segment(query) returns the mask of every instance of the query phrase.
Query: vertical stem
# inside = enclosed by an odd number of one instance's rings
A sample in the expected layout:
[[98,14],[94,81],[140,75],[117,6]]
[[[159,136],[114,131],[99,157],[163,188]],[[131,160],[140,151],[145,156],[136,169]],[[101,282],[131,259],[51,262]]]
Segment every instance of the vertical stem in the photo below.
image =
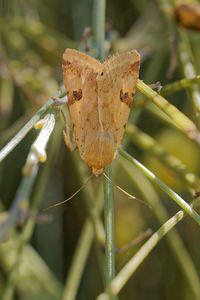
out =
[[[115,255],[114,234],[114,212],[113,191],[113,187],[111,183],[105,178],[104,179],[104,212],[105,232],[106,236],[105,241],[106,264],[106,286],[108,286],[110,282],[111,282],[115,275]],[[111,165],[107,167],[106,167],[104,171],[108,177],[112,180],[112,170]],[[116,298],[111,298],[114,299]]]
[[83,274],[84,269],[90,250],[94,235],[94,231],[90,222],[87,220],[84,225],[77,245],[72,264],[69,271],[69,275],[63,292],[62,300],[66,300],[69,299],[73,300],[76,299],[77,294],[82,274]]
[[93,23],[95,43],[97,43],[97,45],[99,52],[99,57],[101,61],[104,61],[105,59],[105,51],[104,47],[105,33],[105,16],[106,4],[106,0],[94,0],[94,12],[93,17],[94,15],[93,22]]
[[[185,77],[190,79],[196,77],[196,73],[194,65],[192,61],[192,52],[190,42],[187,33],[183,32],[185,31],[180,29],[178,30],[179,36],[179,41],[178,48],[179,52],[180,60],[182,64]],[[195,115],[197,120],[198,128],[200,128],[200,94],[199,87],[197,86],[190,86],[188,90],[192,100],[195,112]]]
[[[114,214],[113,191],[113,186],[109,181],[104,178],[104,212],[105,232],[106,236],[105,241],[106,265],[106,286],[108,286],[111,281],[115,276],[115,256],[114,233]],[[105,32],[105,18],[106,0],[94,0],[94,20],[93,18],[94,26],[94,33],[95,41],[97,44],[99,51],[99,57],[101,61],[105,61],[105,52],[104,48]],[[111,165],[106,167],[104,171],[108,177],[112,180],[112,169]],[[116,299],[115,297],[111,297],[112,300]]]

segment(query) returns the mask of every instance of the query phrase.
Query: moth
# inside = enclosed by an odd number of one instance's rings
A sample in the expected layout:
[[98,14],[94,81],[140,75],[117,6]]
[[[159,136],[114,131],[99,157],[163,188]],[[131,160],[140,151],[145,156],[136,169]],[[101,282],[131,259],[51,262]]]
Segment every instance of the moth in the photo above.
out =
[[188,3],[176,5],[175,8],[174,12],[176,20],[180,25],[186,28],[191,29],[196,31],[200,31],[200,7],[199,3],[191,2],[193,3]]
[[[93,174],[98,175],[102,173],[104,168],[112,162],[120,145],[124,133],[136,87],[139,74],[140,62],[140,54],[135,50],[113,56],[102,64],[97,60],[83,53],[73,49],[66,49],[63,55],[62,68],[64,81],[73,128],[75,145],[79,150],[81,158],[92,168]],[[64,135],[66,144],[72,150],[75,148],[71,142],[68,130]]]

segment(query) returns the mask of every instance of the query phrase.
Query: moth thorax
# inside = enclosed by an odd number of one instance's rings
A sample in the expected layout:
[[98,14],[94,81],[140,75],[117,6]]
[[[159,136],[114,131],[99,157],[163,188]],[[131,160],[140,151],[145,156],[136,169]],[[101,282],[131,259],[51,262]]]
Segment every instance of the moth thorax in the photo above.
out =
[[92,171],[95,176],[96,176],[100,175],[103,171],[103,168],[100,169],[92,168]]

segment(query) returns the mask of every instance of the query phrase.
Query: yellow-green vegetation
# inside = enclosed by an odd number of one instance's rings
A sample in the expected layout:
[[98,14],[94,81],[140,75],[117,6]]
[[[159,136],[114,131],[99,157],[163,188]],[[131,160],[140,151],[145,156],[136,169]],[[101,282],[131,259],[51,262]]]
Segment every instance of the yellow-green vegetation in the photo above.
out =
[[[112,300],[116,299],[165,300],[200,300],[200,213],[199,207],[200,183],[200,86],[200,32],[185,27],[174,18],[174,7],[181,3],[200,1],[160,0],[84,0],[31,1],[1,0],[0,5],[0,299],[5,300],[78,300],[85,299]],[[65,100],[66,95],[62,80],[62,54],[67,47],[84,51],[102,61],[114,53],[137,49],[141,56],[140,76],[124,138],[112,164],[105,169],[105,174],[113,180],[113,185],[103,176],[94,177],[85,188],[68,203],[45,212],[44,209],[71,196],[91,176],[91,171],[81,159],[77,150],[72,152],[65,146],[62,132],[65,128],[60,107],[50,105],[56,100]],[[140,201],[131,199],[118,190],[116,184],[135,197]],[[67,120],[69,116],[67,104],[63,104],[62,109]],[[148,205],[141,204],[140,199]]]

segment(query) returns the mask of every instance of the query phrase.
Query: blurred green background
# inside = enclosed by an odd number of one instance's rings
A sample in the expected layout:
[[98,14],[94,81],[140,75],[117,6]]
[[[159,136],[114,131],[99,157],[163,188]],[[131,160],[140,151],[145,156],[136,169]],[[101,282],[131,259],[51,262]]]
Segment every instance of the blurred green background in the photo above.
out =
[[[55,94],[62,81],[61,65],[63,52],[67,47],[82,49],[81,39],[85,27],[94,27],[94,0],[42,0],[0,0],[0,149],[4,146],[48,99]],[[52,216],[51,222],[36,225],[28,243],[19,250],[20,256],[16,273],[11,275],[11,271],[16,259],[15,249],[23,229],[18,225],[11,233],[7,242],[2,243],[0,247],[0,299],[63,299],[62,294],[78,242],[90,208],[97,201],[103,201],[102,177],[96,178],[77,196],[67,204],[51,210],[47,213]],[[126,0],[110,0],[106,1],[107,39],[105,46],[108,52],[112,53],[137,49],[142,57],[140,77],[147,85],[160,81],[163,86],[184,77],[184,65],[181,63],[178,50],[175,56],[176,66],[173,70],[169,69],[173,48],[171,37],[177,34],[177,25],[174,20],[172,8],[176,1]],[[199,285],[200,261],[200,232],[197,224],[187,216],[176,228],[173,247],[169,238],[164,238],[143,263],[120,292],[119,299],[162,300],[180,299],[185,300],[198,299],[196,279]],[[117,155],[113,163],[113,180],[125,190],[141,199],[151,202],[154,208],[150,209],[136,201],[129,199],[114,188],[115,210],[115,243],[118,248],[128,243],[150,227],[154,231],[171,216],[179,210],[178,206],[162,192],[148,181],[142,174]],[[64,143],[62,132],[64,125],[61,118],[57,118],[56,127],[47,148],[47,163],[41,165],[30,199],[30,204],[36,196],[38,200],[37,207],[39,211],[48,206],[65,199],[78,189],[90,172],[85,163],[81,161],[77,150],[71,153]],[[139,129],[152,137],[169,153],[180,159],[190,171],[198,176],[200,171],[199,164],[200,155],[198,146],[180,133],[156,107],[141,94],[136,93],[130,117],[129,124],[135,124]],[[22,172],[30,147],[37,135],[37,131],[33,129],[8,157],[0,164],[0,196],[1,222],[9,210],[23,177]],[[166,165],[141,144],[126,134],[121,145],[134,157],[143,163],[163,181],[188,201],[192,201],[192,194],[186,183],[180,179],[175,170]],[[95,237],[91,245],[75,299],[95,299],[104,289],[104,248]],[[166,98],[193,120],[195,119],[190,93],[182,89]],[[192,61],[198,75],[200,64],[200,33],[182,28],[182,32],[187,35],[187,40],[190,44]],[[116,254],[116,269],[117,273],[142,244],[139,244],[121,254]],[[188,273],[181,265],[187,252]],[[5,293],[12,285],[12,279],[15,283],[11,295]],[[93,196],[91,202],[87,203],[88,193]],[[91,38],[90,42],[94,50],[96,46]],[[195,271],[190,273],[191,264]],[[163,13],[166,4],[166,17]],[[104,216],[99,212],[102,221]]]

